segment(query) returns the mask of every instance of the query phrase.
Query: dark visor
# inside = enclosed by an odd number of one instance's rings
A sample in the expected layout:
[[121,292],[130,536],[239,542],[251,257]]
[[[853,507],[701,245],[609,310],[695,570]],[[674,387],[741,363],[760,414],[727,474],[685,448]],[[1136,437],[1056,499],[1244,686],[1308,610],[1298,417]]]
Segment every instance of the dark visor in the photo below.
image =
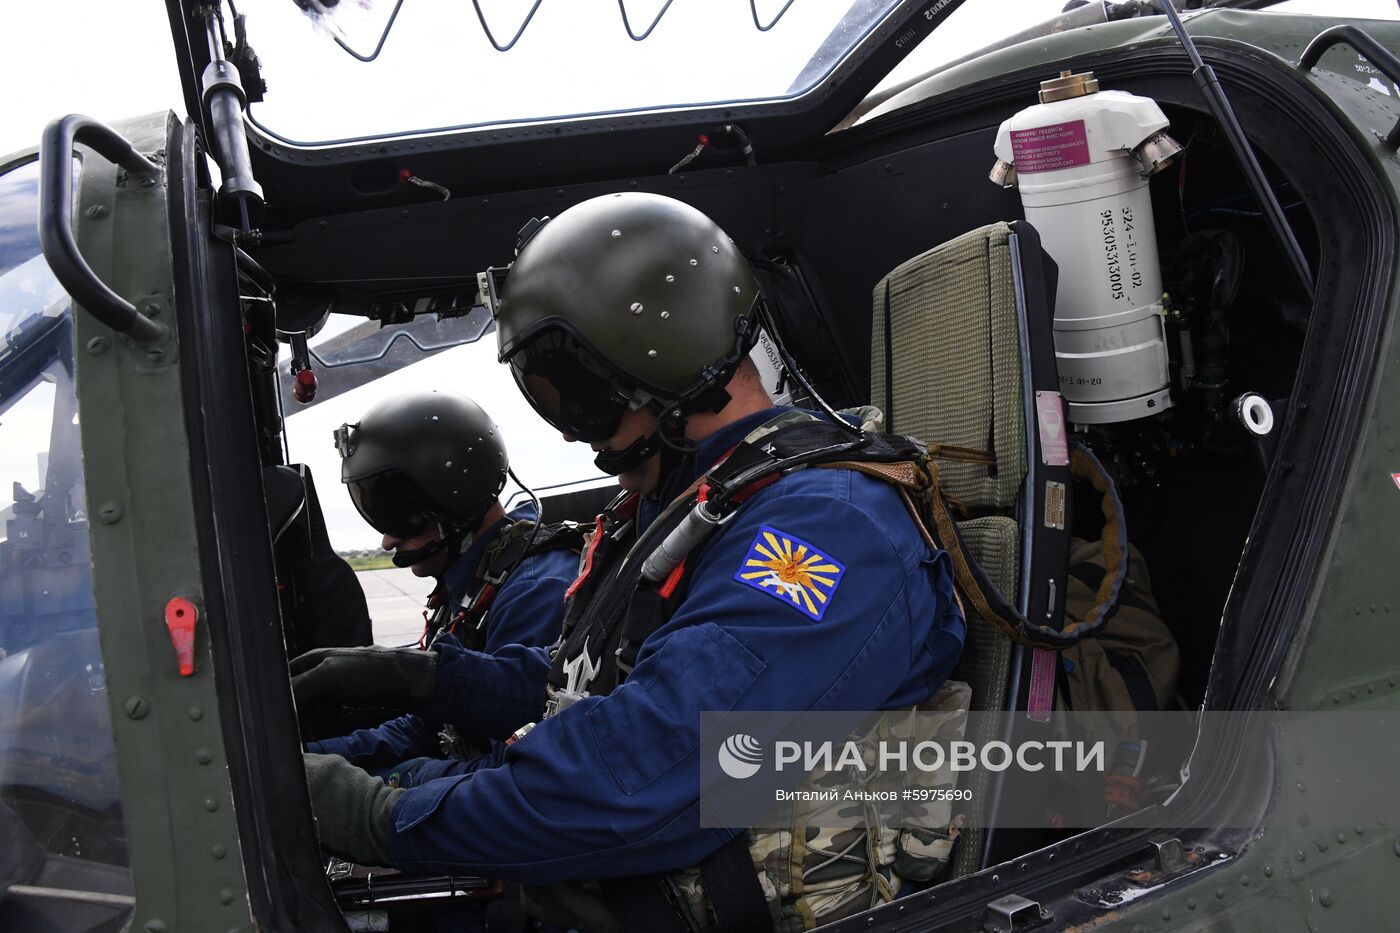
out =
[[408,540],[420,533],[437,518],[439,510],[408,475],[399,471],[391,471],[345,482],[352,501],[366,522],[381,533]]
[[519,387],[537,413],[558,430],[583,442],[596,442],[605,440],[615,435],[629,402],[610,381],[601,374],[602,367],[592,362],[591,355],[566,332],[559,329],[549,329],[533,338],[509,359],[510,369]]

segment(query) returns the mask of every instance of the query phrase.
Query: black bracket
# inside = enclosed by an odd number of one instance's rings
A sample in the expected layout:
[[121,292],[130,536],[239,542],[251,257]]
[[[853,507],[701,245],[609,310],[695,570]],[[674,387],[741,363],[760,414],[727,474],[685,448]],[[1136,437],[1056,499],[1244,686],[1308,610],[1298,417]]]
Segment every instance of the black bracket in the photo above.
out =
[[[1400,86],[1400,59],[1366,32],[1355,26],[1343,24],[1331,27],[1319,34],[1309,43],[1299,61],[1299,68],[1306,71],[1315,67],[1324,53],[1336,45],[1344,43],[1350,45],[1365,59],[1393,82]],[[1393,151],[1400,147],[1400,119],[1382,139],[1383,143]]]

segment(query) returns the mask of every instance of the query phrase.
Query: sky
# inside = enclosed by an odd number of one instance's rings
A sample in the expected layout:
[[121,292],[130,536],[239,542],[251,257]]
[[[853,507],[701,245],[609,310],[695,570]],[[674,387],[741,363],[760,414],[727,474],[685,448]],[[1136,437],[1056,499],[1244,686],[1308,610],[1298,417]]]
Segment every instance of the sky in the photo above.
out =
[[[632,43],[624,36],[614,0],[546,0],[516,49],[502,55],[487,46],[467,0],[407,0],[380,61],[366,67],[346,56],[288,0],[241,0],[271,90],[254,115],[273,130],[308,140],[477,119],[568,113],[595,107],[732,97],[784,88],[849,0],[799,0],[769,33],[754,31],[747,0],[678,0],[648,42]],[[77,111],[108,121],[164,109],[185,113],[163,4],[148,0],[24,3],[13,0],[0,7],[0,154],[35,145],[44,125],[54,117]],[[501,426],[517,470],[528,484],[545,485],[597,476],[585,445],[565,445],[527,406],[504,368],[496,364],[494,336],[475,345],[451,350],[288,419],[288,439],[293,461],[308,463],[316,477],[333,542],[340,548],[374,547],[379,537],[361,521],[340,489],[331,432],[342,422],[353,421],[382,394],[441,385],[468,394],[488,409]],[[914,75],[1058,13],[1065,0],[969,0],[890,76],[890,83]],[[0,418],[0,508],[8,504],[9,482],[14,477],[35,488],[39,451],[46,447],[51,389],[41,387]],[[1392,0],[1292,0],[1277,9],[1342,16],[1400,19],[1400,6]],[[357,48],[370,49],[391,3],[345,0],[347,38]],[[482,8],[499,39],[511,35],[532,0],[485,0]],[[627,0],[635,29],[650,21],[662,0]],[[709,36],[713,50],[699,55],[685,51],[697,35]],[[760,17],[769,19],[783,3],[758,0]],[[588,67],[565,70],[563,48]],[[413,80],[393,78],[399,68],[417,68]],[[322,339],[359,320],[329,326]],[[495,69],[485,79],[479,61]]]
[[[183,112],[164,5],[153,0],[69,0],[31,4],[12,0],[0,8],[0,154],[36,143],[43,126],[56,115],[77,111],[108,120],[168,108]],[[336,76],[353,73],[354,62],[334,48],[288,0],[243,0],[238,9],[249,15],[253,44],[264,58],[273,93],[303,79],[309,85],[331,86],[324,69],[334,66]],[[577,45],[577,23],[552,21],[574,10],[597,11],[598,32],[612,41],[622,34],[615,0],[544,0],[536,21],[510,54],[489,53],[505,62],[517,53],[538,67],[484,89],[486,97],[538,103],[541,110],[579,82],[577,75],[562,76],[537,62],[549,59],[548,43],[557,35]],[[1057,13],[1065,0],[967,0],[951,19],[911,54],[894,78],[919,71]],[[383,54],[389,64],[417,47],[409,38],[424,31],[444,37],[443,67],[462,73],[475,71],[467,43],[482,43],[478,25],[462,20],[471,10],[470,0],[407,0]],[[742,23],[741,35],[752,33],[747,0],[677,0],[653,37],[638,48],[666,49],[658,40],[693,29],[693,11],[711,5]],[[1398,18],[1395,0],[1292,0],[1276,8],[1341,16]],[[369,87],[394,110],[411,115],[425,99],[453,97],[415,83],[393,88],[381,81]],[[363,113],[325,92],[285,120],[289,126],[315,110],[345,126],[362,125]],[[483,7],[496,34],[508,34],[532,0],[484,0]],[[805,24],[799,15],[809,8],[843,8],[850,0],[798,0],[770,35],[784,43]],[[645,71],[640,66],[612,78],[618,86],[655,85],[659,69]],[[280,42],[269,22],[278,23],[300,52],[291,63],[272,62]],[[627,0],[635,22],[648,21],[659,0]],[[344,0],[347,8],[369,5],[365,24],[391,6],[384,1]],[[692,83],[704,89],[728,69],[704,69]],[[715,54],[727,60],[742,49],[727,41]],[[760,14],[770,15],[781,3],[759,0]],[[352,33],[356,45],[371,45],[363,28]],[[450,14],[453,28],[442,28],[442,19]],[[785,61],[779,70],[786,77],[792,64]],[[275,109],[265,118],[277,120]]]

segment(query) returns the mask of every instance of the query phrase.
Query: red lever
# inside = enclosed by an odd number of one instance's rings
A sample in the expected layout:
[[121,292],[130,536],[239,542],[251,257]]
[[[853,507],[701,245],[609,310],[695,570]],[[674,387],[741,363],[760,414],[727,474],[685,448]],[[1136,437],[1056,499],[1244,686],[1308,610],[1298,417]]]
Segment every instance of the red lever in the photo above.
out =
[[317,392],[317,379],[315,374],[309,367],[296,373],[294,384],[294,398],[298,403],[305,404],[313,400]]
[[165,606],[165,620],[176,655],[181,677],[191,676],[194,672],[194,651],[195,631],[198,612],[194,604],[184,597],[173,597]]

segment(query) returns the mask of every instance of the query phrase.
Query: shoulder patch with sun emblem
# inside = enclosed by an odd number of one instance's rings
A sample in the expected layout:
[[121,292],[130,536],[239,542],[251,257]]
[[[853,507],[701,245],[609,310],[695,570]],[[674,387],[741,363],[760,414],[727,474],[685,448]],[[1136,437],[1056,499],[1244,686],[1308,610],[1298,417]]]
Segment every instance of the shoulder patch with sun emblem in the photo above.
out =
[[738,582],[768,594],[798,610],[813,620],[820,621],[845,572],[844,566],[804,541],[765,524],[760,529],[734,578]]

